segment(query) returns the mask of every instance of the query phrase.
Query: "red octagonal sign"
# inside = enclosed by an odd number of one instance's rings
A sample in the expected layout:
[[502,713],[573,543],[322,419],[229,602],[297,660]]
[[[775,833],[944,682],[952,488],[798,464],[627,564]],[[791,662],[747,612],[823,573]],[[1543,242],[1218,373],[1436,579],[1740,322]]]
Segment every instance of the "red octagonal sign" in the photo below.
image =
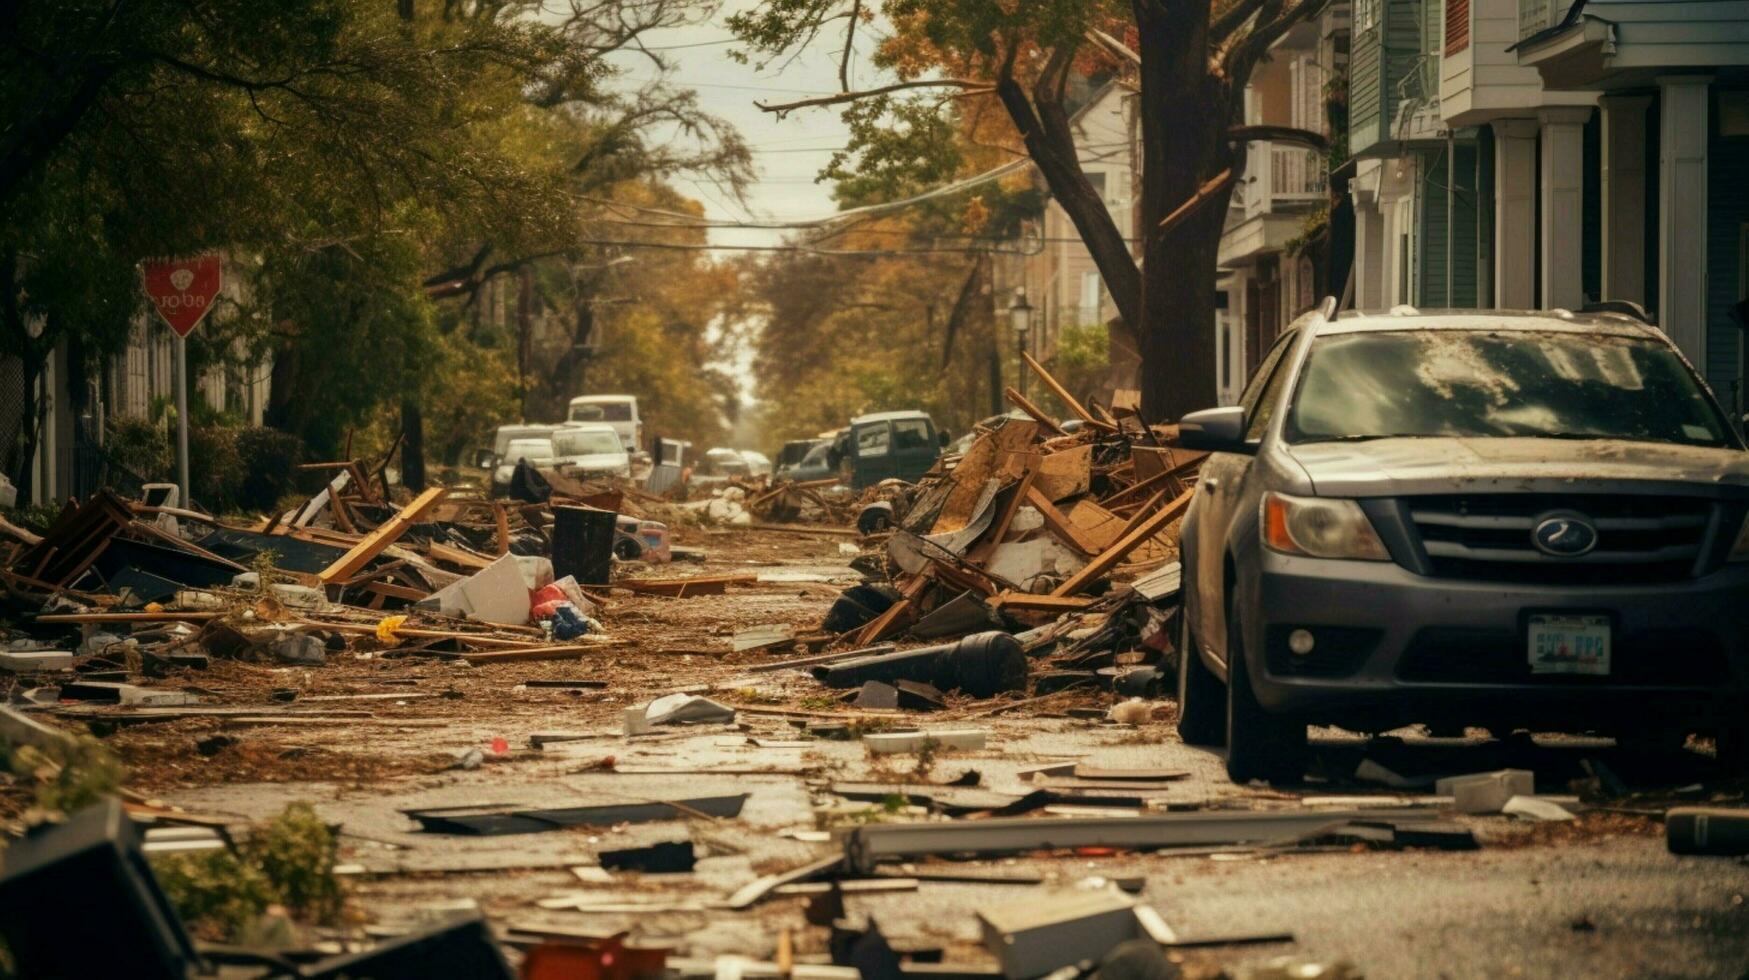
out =
[[148,259],[142,263],[145,291],[161,317],[179,337],[186,337],[209,312],[221,288],[221,261],[215,254],[187,258]]

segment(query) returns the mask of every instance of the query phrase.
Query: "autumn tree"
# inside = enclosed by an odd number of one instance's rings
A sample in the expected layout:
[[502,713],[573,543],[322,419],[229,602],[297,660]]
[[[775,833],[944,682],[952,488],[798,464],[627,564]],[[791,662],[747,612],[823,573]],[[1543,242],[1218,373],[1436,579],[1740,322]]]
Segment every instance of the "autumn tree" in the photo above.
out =
[[[917,118],[952,105],[994,101],[1009,121],[1015,139],[1077,229],[1141,355],[1143,412],[1151,418],[1173,418],[1215,402],[1214,291],[1218,245],[1232,185],[1243,169],[1245,139],[1286,138],[1322,145],[1318,135],[1272,128],[1266,135],[1243,127],[1243,93],[1254,66],[1286,31],[1323,9],[1324,0],[989,0],[776,0],[730,18],[747,57],[773,61],[817,43],[840,43],[839,93],[761,107],[780,115],[834,105],[864,126],[853,132],[853,154],[892,167],[892,139],[915,140],[916,127],[869,125],[870,114]],[[1142,148],[1138,248],[1133,251],[1081,169],[1065,95],[1072,75],[1123,72],[1136,79]],[[874,63],[894,80],[874,87],[855,88],[849,66],[877,13],[888,33],[872,45]]]

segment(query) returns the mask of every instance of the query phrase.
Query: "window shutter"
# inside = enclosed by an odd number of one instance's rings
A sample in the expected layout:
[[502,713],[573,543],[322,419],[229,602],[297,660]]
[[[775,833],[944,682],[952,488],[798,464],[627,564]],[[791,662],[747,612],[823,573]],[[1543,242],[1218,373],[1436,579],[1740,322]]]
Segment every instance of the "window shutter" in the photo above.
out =
[[1467,49],[1470,42],[1470,0],[1446,0],[1445,9],[1445,44],[1444,51],[1446,55],[1453,55]]

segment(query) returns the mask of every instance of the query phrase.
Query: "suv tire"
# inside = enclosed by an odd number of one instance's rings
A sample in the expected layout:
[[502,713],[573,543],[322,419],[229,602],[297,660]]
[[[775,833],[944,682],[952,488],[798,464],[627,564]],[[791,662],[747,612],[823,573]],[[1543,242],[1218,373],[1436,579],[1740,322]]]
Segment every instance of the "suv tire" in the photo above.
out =
[[1190,617],[1188,609],[1181,606],[1179,614],[1177,695],[1178,707],[1177,730],[1184,744],[1208,747],[1219,747],[1225,744],[1226,732],[1223,685],[1201,660],[1198,643],[1194,639],[1189,623]]
[[1273,783],[1302,781],[1307,751],[1307,732],[1305,722],[1296,716],[1268,713],[1257,700],[1249,681],[1239,622],[1228,620],[1228,665],[1226,735],[1228,776],[1234,783],[1243,784],[1259,779]]

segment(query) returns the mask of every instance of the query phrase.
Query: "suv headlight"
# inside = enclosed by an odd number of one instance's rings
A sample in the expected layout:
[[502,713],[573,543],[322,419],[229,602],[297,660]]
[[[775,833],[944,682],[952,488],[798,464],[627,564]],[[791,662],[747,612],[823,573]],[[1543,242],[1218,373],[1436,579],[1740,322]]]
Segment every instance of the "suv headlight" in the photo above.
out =
[[1389,555],[1369,520],[1356,501],[1348,499],[1302,498],[1271,491],[1265,494],[1261,502],[1262,535],[1265,545],[1272,550],[1285,554],[1334,559],[1389,560]]

